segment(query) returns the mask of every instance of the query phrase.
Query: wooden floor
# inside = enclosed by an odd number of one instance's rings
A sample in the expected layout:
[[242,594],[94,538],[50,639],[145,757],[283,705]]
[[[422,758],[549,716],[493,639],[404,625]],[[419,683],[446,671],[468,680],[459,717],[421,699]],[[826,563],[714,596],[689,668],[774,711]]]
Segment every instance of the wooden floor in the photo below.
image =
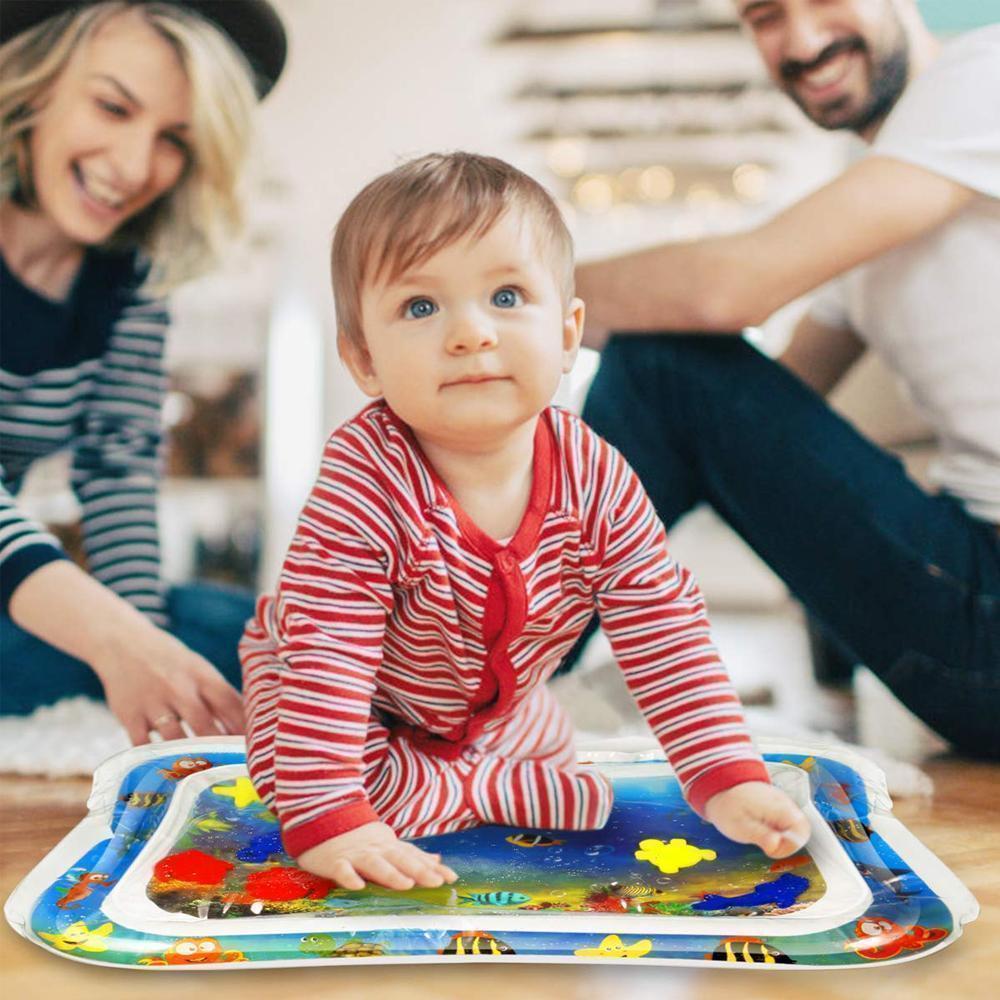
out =
[[[517,1000],[529,998],[664,998],[789,998],[866,1000],[958,997],[964,1000],[1000,996],[1000,766],[943,758],[926,766],[937,786],[933,800],[899,802],[893,812],[966,883],[981,903],[982,913],[958,941],[937,955],[900,966],[824,972],[778,972],[712,967],[701,969],[642,968],[640,964],[473,966],[410,965],[367,967],[345,965],[319,968],[176,974],[94,968],[54,956],[15,934],[5,922],[0,930],[0,991],[6,1000],[143,1000],[169,997],[244,998],[319,997],[423,1000],[498,995]],[[21,878],[82,816],[90,782],[79,780],[44,780],[0,776],[0,798],[3,802],[0,853],[0,892],[5,898]]]

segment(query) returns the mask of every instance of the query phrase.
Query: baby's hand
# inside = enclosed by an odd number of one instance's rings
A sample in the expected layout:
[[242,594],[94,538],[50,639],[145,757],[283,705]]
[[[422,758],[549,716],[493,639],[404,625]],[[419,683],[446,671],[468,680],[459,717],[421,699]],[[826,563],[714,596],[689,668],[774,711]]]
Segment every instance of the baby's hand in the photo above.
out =
[[765,782],[750,781],[732,787],[711,797],[705,807],[706,818],[729,839],[741,843],[755,843],[771,858],[785,857],[800,849],[810,837],[810,827],[805,815],[783,790]]
[[301,867],[317,875],[331,880],[344,889],[363,889],[367,881],[395,890],[407,890],[416,885],[431,888],[457,880],[457,874],[441,862],[440,855],[431,854],[399,839],[389,826],[380,822],[370,822],[326,841],[302,853],[297,860]]

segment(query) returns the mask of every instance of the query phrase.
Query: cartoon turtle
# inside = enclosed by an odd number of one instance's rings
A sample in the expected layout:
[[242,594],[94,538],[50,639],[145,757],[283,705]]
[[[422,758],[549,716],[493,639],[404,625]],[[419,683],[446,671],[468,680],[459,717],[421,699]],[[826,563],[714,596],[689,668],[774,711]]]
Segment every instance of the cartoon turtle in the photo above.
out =
[[368,942],[358,938],[352,938],[343,943],[332,952],[332,957],[341,957],[358,958],[383,956],[386,952],[386,946],[380,943]]
[[306,934],[299,940],[299,951],[309,956],[322,957],[330,957],[336,954],[336,944],[333,936],[327,933]]

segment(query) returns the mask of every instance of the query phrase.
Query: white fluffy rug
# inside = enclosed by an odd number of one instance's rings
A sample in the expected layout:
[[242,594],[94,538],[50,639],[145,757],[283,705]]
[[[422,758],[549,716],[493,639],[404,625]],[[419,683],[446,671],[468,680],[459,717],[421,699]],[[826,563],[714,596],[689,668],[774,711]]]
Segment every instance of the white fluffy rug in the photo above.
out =
[[[89,776],[104,759],[130,746],[125,730],[104,704],[79,696],[39,709],[28,717],[0,716],[0,770],[10,773],[56,777]],[[890,794],[899,797],[931,794],[934,788],[930,778],[913,763],[901,761],[881,750],[844,743],[832,733],[813,731],[767,708],[747,708],[747,718],[754,735],[789,738],[797,741],[847,746],[874,761],[886,773]],[[600,739],[650,735],[637,711],[632,719],[609,712],[609,700],[591,684],[582,683],[576,674],[556,680],[554,686],[562,702],[567,705],[578,728],[581,744]]]
[[78,695],[39,709],[27,716],[0,716],[0,770],[25,775],[44,775],[54,777],[90,775],[103,760],[131,745],[125,730],[105,704]]

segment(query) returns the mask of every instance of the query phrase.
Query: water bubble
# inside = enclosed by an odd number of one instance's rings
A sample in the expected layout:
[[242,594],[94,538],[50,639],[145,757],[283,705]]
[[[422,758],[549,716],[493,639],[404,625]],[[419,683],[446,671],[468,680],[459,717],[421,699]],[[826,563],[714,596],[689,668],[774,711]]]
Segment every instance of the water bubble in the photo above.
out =
[[656,883],[662,885],[667,885],[671,884],[672,879],[665,877],[661,877],[656,879]]
[[593,857],[603,854],[609,853],[612,849],[609,845],[597,844],[585,849],[584,854],[588,856]]
[[557,889],[549,891],[548,895],[552,898],[564,898],[567,894],[565,890]]

